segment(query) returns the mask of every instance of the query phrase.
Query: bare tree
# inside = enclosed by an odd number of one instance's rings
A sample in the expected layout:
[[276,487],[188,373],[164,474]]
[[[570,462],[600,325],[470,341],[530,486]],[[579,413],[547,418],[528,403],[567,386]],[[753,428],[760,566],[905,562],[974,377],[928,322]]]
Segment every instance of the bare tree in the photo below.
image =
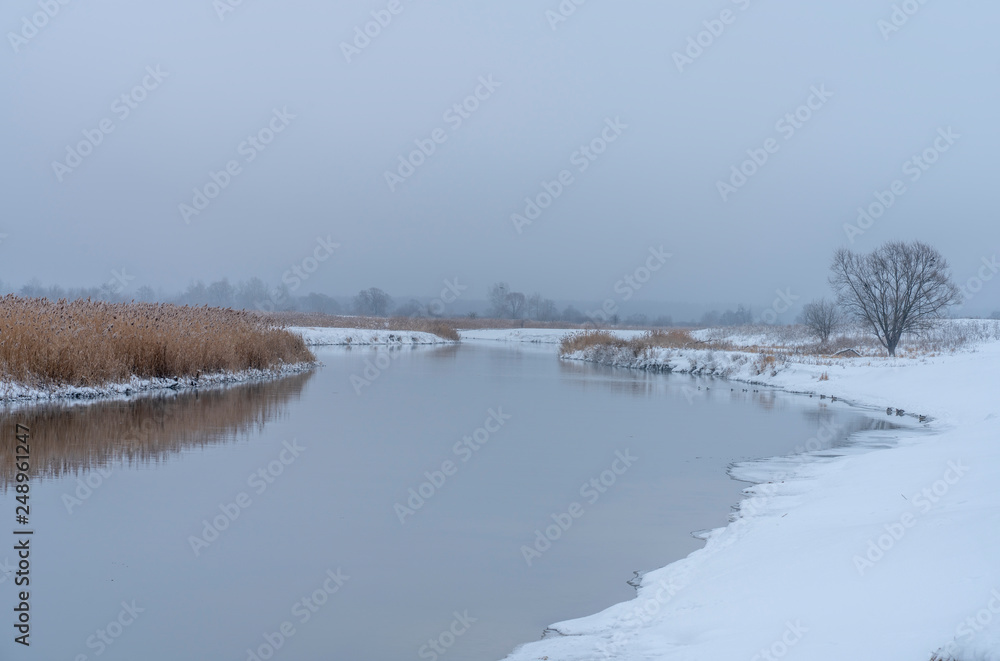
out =
[[213,282],[207,286],[206,291],[207,301],[209,305],[216,307],[231,307],[235,304],[236,288],[231,285],[226,277],[218,281]]
[[736,326],[750,324],[752,321],[751,307],[740,304],[736,310],[726,310],[719,318],[719,323],[724,326]]
[[151,287],[147,285],[143,285],[136,290],[134,298],[138,301],[147,303],[156,302],[158,297],[156,291]]
[[529,300],[523,293],[511,291],[509,285],[503,282],[498,282],[491,286],[488,292],[488,298],[490,305],[490,314],[496,318],[504,318],[519,319],[529,311]]
[[491,286],[488,292],[488,299],[490,306],[490,315],[496,318],[502,318],[506,316],[507,312],[507,297],[510,291],[508,284],[503,282],[498,282]]
[[712,326],[717,326],[720,322],[721,316],[717,310],[713,310],[704,314],[703,313],[698,325],[711,327]]
[[200,280],[196,280],[188,285],[184,292],[180,297],[180,303],[195,306],[206,305],[208,302],[208,297],[207,288],[204,282]]
[[46,292],[42,282],[36,277],[32,277],[19,291],[19,295],[23,297],[36,298],[44,297]]
[[555,320],[558,315],[558,311],[555,302],[550,299],[542,299],[539,305],[537,313],[537,320],[544,321],[550,321]]
[[302,310],[307,312],[331,315],[335,315],[340,314],[341,310],[337,301],[327,295],[319,293],[311,293],[300,299],[300,306]]
[[951,279],[947,262],[937,250],[919,241],[909,242],[888,242],[869,254],[859,255],[845,249],[837,250],[831,268],[830,283],[837,293],[839,303],[849,315],[870,326],[879,341],[893,357],[903,334],[918,334],[928,329],[936,319],[943,315],[947,307],[960,301],[960,291]]
[[524,294],[519,292],[510,292],[507,296],[507,304],[506,306],[508,315],[513,319],[520,319],[524,314],[527,300]]
[[401,317],[417,318],[426,316],[427,310],[425,306],[419,301],[415,299],[410,299],[409,301],[397,307],[394,312],[394,316]]
[[387,293],[378,288],[370,288],[359,292],[354,299],[354,306],[355,310],[358,314],[372,316],[386,316],[392,304],[392,299]]
[[800,322],[819,338],[822,343],[827,343],[831,334],[841,325],[843,315],[840,309],[834,301],[830,301],[824,298],[804,304],[800,318]]
[[246,281],[241,281],[237,287],[236,302],[239,307],[246,309],[268,309],[266,304],[272,297],[272,292],[262,280],[256,277],[253,277]]
[[542,302],[542,298],[541,294],[536,292],[527,298],[525,316],[529,319],[539,319],[539,314]]

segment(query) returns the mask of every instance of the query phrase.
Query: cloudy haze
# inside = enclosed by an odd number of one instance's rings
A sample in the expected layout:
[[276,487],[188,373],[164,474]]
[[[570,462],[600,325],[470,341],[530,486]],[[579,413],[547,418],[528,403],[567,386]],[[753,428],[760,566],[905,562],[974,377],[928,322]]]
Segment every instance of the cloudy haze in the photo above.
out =
[[[47,284],[96,285],[124,269],[135,278],[129,285],[179,290],[195,279],[262,277],[271,283],[315,253],[318,237],[340,246],[303,284],[303,290],[343,296],[376,285],[397,296],[436,296],[444,279],[458,278],[477,299],[497,280],[562,301],[621,298],[615,283],[645,265],[653,248],[673,255],[638,291],[635,299],[710,305],[769,305],[779,289],[805,298],[826,293],[827,267],[835,247],[870,250],[888,239],[921,239],[942,251],[962,285],[994,256],[1000,232],[995,216],[999,6],[984,1],[904,2],[857,0],[821,4],[785,1],[589,2],[538,2],[377,1],[346,2],[244,0],[237,6],[204,0],[162,2],[11,0],[3,9],[2,103],[6,213],[1,227],[2,280],[17,287],[35,275]],[[845,232],[846,225],[896,185],[892,206],[861,233]],[[1000,287],[988,281],[968,305],[970,313],[1000,308]],[[558,198],[529,223],[526,198],[536,199],[548,187]],[[87,132],[98,144],[81,157],[72,156]],[[205,205],[194,189],[214,194],[212,172],[225,186]],[[415,168],[399,164],[422,144]],[[930,149],[934,164],[908,160]],[[577,152],[597,138],[598,155]]]

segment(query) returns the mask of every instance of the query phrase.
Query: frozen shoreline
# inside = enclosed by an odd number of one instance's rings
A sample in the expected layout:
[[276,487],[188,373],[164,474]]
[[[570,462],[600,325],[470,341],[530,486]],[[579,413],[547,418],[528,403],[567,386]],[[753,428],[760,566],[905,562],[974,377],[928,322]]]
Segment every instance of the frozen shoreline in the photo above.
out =
[[11,382],[0,382],[0,403],[7,405],[21,403],[37,403],[47,401],[63,403],[68,402],[94,402],[100,400],[124,399],[137,394],[166,390],[185,390],[197,388],[207,388],[266,380],[271,380],[308,371],[317,367],[319,363],[309,362],[286,365],[268,370],[249,369],[236,372],[224,372],[202,375],[197,378],[145,378],[133,377],[128,381],[92,387],[74,386],[59,386],[51,388],[39,388]]
[[523,645],[508,657],[509,661],[620,659],[731,659],[800,658],[818,661],[852,658],[930,660],[935,651],[957,661],[995,661],[1000,659],[1000,566],[995,562],[1000,530],[1000,342],[988,342],[967,351],[919,359],[855,358],[762,364],[758,353],[660,349],[641,359],[626,351],[592,348],[565,358],[625,367],[707,375],[848,400],[864,406],[900,409],[934,418],[925,428],[932,433],[896,431],[886,448],[876,436],[864,436],[847,452],[781,457],[735,465],[730,474],[750,483],[731,525],[707,533],[705,548],[665,567],[646,573],[634,600],[617,604],[596,615],[552,625],[543,640]]

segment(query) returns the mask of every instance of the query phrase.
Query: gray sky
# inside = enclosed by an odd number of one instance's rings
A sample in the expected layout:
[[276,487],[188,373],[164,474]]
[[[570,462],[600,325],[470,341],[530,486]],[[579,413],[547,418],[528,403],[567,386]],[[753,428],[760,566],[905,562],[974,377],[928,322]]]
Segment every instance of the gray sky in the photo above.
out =
[[[193,279],[262,277],[272,283],[315,253],[318,236],[340,245],[300,289],[340,295],[377,285],[395,295],[437,295],[445,278],[458,278],[477,299],[497,279],[556,299],[622,300],[615,283],[644,265],[653,247],[673,254],[636,294],[637,300],[769,305],[778,288],[806,298],[823,293],[831,252],[849,241],[844,227],[898,179],[904,193],[852,245],[866,251],[886,240],[919,238],[941,249],[962,285],[997,251],[996,178],[1000,6],[988,1],[910,2],[893,24],[893,2],[865,0],[817,3],[754,0],[585,2],[562,22],[557,0],[527,2],[247,0],[219,15],[227,0],[122,1],[8,0],[1,15],[6,44],[1,51],[4,207],[1,279],[18,285],[35,275],[48,284],[97,285],[124,268],[135,286],[181,288]],[[565,169],[573,179],[531,225],[511,221]],[[178,205],[195,206],[195,187],[213,194],[211,172],[224,171],[231,160],[239,170],[201,212],[185,219]],[[388,184],[386,172],[436,134],[440,142],[407,179]],[[718,185],[751,157],[768,160],[724,199]],[[67,149],[99,134],[101,124],[114,128],[67,173]],[[1000,277],[970,300],[969,311],[1000,308]],[[281,129],[261,151],[245,140],[270,126]],[[375,35],[363,49],[343,51],[367,25]],[[447,111],[478,91],[465,119]],[[601,154],[590,160],[576,152],[596,139]],[[930,148],[935,164],[905,163]],[[798,127],[780,120],[799,109]]]

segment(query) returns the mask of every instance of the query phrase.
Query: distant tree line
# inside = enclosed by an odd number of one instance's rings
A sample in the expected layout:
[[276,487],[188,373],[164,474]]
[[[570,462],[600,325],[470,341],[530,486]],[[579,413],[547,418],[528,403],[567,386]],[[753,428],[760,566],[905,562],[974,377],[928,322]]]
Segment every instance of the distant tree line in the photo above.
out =
[[64,288],[57,285],[45,286],[35,278],[12,293],[27,297],[46,298],[52,300],[65,299],[69,300],[84,299],[101,300],[111,302],[163,302],[181,305],[222,307],[226,308],[273,311],[294,311],[338,314],[342,313],[342,306],[333,298],[324,294],[312,293],[301,296],[293,296],[287,286],[270,287],[263,280],[256,278],[232,283],[226,278],[209,283],[199,280],[193,282],[180,294],[171,295],[144,285],[132,290],[126,287],[127,283],[124,279],[119,282],[113,280],[98,287],[88,287]]
[[750,306],[745,306],[741,304],[734,310],[727,310],[720,314],[716,309],[704,314],[696,325],[705,326],[737,326],[749,324],[753,322],[753,318]]
[[[951,280],[949,267],[943,256],[931,246],[915,241],[910,243],[890,242],[865,255],[843,249],[836,251],[829,279],[836,300],[818,299],[804,305],[798,320],[824,344],[849,320],[867,327],[892,356],[903,336],[923,333],[954,304],[961,301],[961,293]],[[396,306],[392,297],[380,288],[366,288],[344,303],[319,292],[296,297],[285,283],[273,288],[257,277],[232,283],[226,278],[209,283],[196,279],[180,295],[168,296],[142,285],[133,291],[127,287],[132,277],[117,273],[113,279],[98,287],[63,288],[58,286],[44,286],[36,277],[15,292],[22,296],[51,299],[158,302],[254,310],[378,316],[421,317],[453,316],[444,301],[455,300],[443,292],[441,298],[425,303],[413,298]],[[536,292],[530,295],[513,290],[506,282],[497,282],[487,290],[487,317],[578,324],[599,323],[570,304],[560,311],[555,302]],[[683,322],[676,325],[737,326],[754,323],[751,306],[739,305],[734,309],[708,312],[697,322]],[[671,317],[662,315],[651,320],[646,314],[632,314],[623,319],[617,314],[601,321],[599,325],[651,327],[675,326]],[[994,311],[990,317],[1000,320],[1000,311]],[[469,312],[468,317],[476,317],[479,313]],[[0,292],[9,290],[0,283]]]
[[[543,322],[563,321],[574,324],[599,323],[572,305],[568,305],[560,311],[552,299],[545,298],[538,292],[529,295],[514,290],[505,282],[497,282],[490,287],[487,293],[488,315],[494,318],[516,320],[529,320]],[[633,314],[623,319],[616,314],[600,322],[601,325],[618,326],[623,324],[631,326],[672,326],[671,316],[660,316],[652,320],[645,314]]]

